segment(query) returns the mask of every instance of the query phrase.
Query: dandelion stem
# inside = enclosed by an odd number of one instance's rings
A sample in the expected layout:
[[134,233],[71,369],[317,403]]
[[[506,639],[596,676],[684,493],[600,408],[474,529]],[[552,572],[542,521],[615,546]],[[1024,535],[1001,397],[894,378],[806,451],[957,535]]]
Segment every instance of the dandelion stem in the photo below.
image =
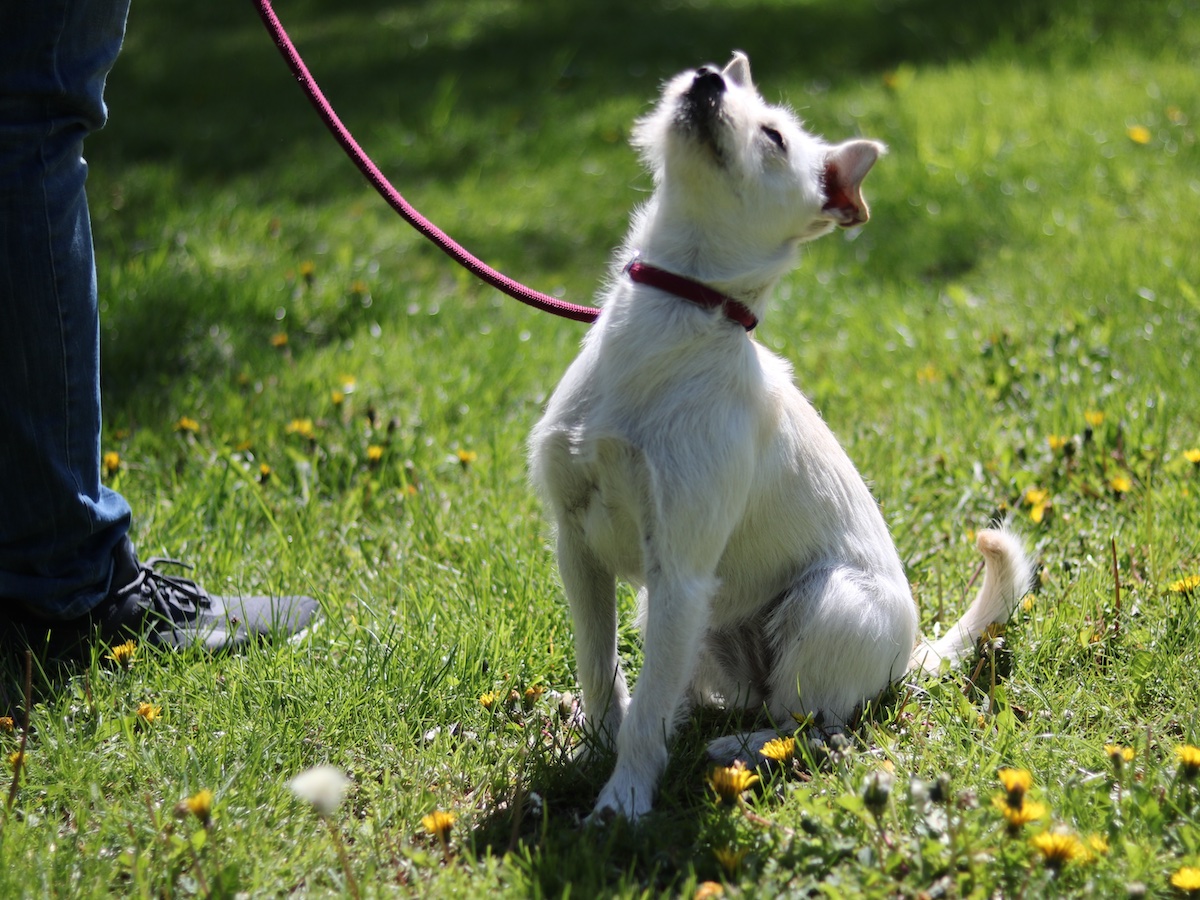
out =
[[986,659],[981,656],[971,674],[967,679],[963,686],[962,691],[963,695],[969,697],[973,689],[977,688],[977,681],[982,673],[983,668],[986,663]]
[[518,777],[512,801],[513,807],[513,815],[507,852],[511,853],[516,849],[520,835],[520,828],[523,817],[524,793],[522,780]]
[[320,815],[328,828],[339,857],[344,873],[348,890],[355,900],[361,897],[360,890],[351,868],[350,862],[336,826],[328,816]]
[[743,806],[742,809],[743,816],[749,821],[754,824],[764,828],[778,831],[789,839],[795,837],[795,831],[792,829],[774,822],[754,812],[747,807]]
[[24,709],[21,738],[17,758],[20,762],[14,766],[13,776],[6,804],[6,816],[13,806],[18,791],[20,775],[24,764],[27,741],[30,728],[30,721],[32,702],[32,649],[25,650]]
[[1121,587],[1115,536],[1111,536],[1110,541],[1112,567],[1114,582],[1114,615],[1113,630],[1115,638],[1120,626],[1119,627],[1121,608]]
[[202,870],[198,851],[193,846],[192,851],[193,867],[202,895],[207,897],[211,897],[211,891]]
[[937,579],[937,590],[938,604],[937,621],[943,621],[944,605],[944,598],[942,574],[942,570],[940,566],[936,569]]
[[984,562],[980,561],[977,565],[975,570],[970,580],[963,591],[962,599],[964,606],[966,600],[975,584],[984,570]]
[[996,715],[996,706],[995,695],[997,683],[996,647],[997,639],[994,638],[989,640],[987,645],[988,651],[990,675],[989,694],[989,713],[994,716]]

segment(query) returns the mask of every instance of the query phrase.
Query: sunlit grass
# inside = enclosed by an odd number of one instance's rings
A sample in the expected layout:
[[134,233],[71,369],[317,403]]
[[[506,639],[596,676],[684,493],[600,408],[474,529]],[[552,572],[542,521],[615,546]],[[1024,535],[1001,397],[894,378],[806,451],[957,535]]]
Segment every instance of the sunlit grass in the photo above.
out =
[[[523,441],[584,331],[484,290],[409,232],[362,183],[321,130],[251,14],[176,4],[135,9],[127,51],[110,80],[111,126],[88,147],[104,322],[105,480],[132,500],[139,551],[187,559],[210,590],[302,591],[320,598],[325,621],[307,642],[220,660],[138,646],[102,648],[76,672],[39,671],[26,734],[19,664],[6,667],[0,702],[0,748],[17,785],[0,844],[0,895],[507,895],[807,895],[1117,896],[1200,891],[1199,757],[1200,385],[1195,373],[1200,317],[1197,12],[1190,1],[1153,7],[1020,4],[1004,15],[935,3],[618,4],[602,13],[531,3],[363,4],[327,10],[313,0],[279,8],[343,115],[408,198],[483,257],[537,288],[589,303],[630,210],[649,186],[624,138],[667,74],[745,48],[766,96],[787,99],[829,138],[869,134],[892,148],[866,182],[873,220],[863,231],[824,240],[781,287],[758,337],[784,356],[871,483],[899,543],[928,630],[954,619],[977,562],[971,538],[995,516],[1011,516],[1038,558],[1038,586],[981,664],[882,697],[848,741],[815,755],[804,740],[777,745],[759,772],[718,775],[702,756],[705,737],[742,726],[709,712],[684,725],[647,827],[579,830],[607,770],[574,765],[572,634],[540,512],[526,481]],[[326,764],[349,778],[317,823],[288,787],[299,774]],[[619,646],[633,672],[640,663],[627,590]],[[1025,771],[1020,803],[999,772]]]

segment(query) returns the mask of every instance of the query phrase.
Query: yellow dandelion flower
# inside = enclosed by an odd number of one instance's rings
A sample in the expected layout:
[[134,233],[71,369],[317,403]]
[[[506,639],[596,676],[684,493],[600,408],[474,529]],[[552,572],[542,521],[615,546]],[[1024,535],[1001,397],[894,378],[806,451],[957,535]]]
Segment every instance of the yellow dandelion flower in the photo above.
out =
[[1132,747],[1110,744],[1106,744],[1104,749],[1106,754],[1116,767],[1132,761],[1135,757],[1135,751]]
[[367,294],[369,290],[367,283],[361,279],[355,279],[350,286],[350,293],[355,296],[362,296]]
[[13,751],[8,756],[8,762],[10,767],[14,773],[18,772],[25,764],[25,754],[21,751]]
[[1200,586],[1200,574],[1193,574],[1169,584],[1168,588],[1170,592],[1189,595],[1196,591]]
[[104,454],[102,459],[102,463],[105,474],[110,477],[120,469],[121,461],[119,454],[113,451],[109,451]]
[[1057,870],[1067,863],[1086,857],[1087,851],[1077,837],[1069,833],[1053,832],[1044,832],[1033,837],[1030,841],[1031,845],[1041,854],[1044,864],[1051,869]]
[[0,732],[10,733],[14,732],[15,728],[14,719],[10,716],[0,716]]
[[1066,446],[1070,439],[1069,437],[1054,434],[1050,434],[1047,438],[1048,445],[1053,452],[1061,450]]
[[545,687],[538,685],[534,685],[525,689],[523,693],[523,703],[526,709],[532,708],[545,692]]
[[335,389],[330,391],[330,400],[334,406],[342,406],[345,400],[345,391]]
[[1086,846],[1087,850],[1092,854],[1098,856],[1106,856],[1110,851],[1110,847],[1107,839],[1101,835],[1097,834],[1092,834],[1087,837]]
[[206,788],[187,798],[179,806],[184,815],[189,813],[206,826],[210,823],[214,798],[213,792]]
[[259,469],[258,479],[260,483],[264,483],[268,481],[272,474],[272,467],[265,463],[261,463]]
[[1046,807],[1041,803],[1030,801],[1025,801],[1018,807],[1011,806],[1003,795],[996,795],[993,799],[993,806],[1002,814],[1006,821],[1008,829],[1012,832],[1018,831],[1025,825],[1043,819],[1046,814]]
[[1184,451],[1183,455],[1186,460],[1194,465],[1200,466],[1200,448],[1191,448]]
[[285,348],[288,344],[288,336],[286,332],[278,332],[273,334],[272,334],[269,340],[272,347],[277,348]]
[[112,647],[110,653],[106,655],[106,658],[123,667],[128,667],[135,659],[137,646],[135,641],[131,639]]
[[711,900],[715,898],[724,896],[725,891],[723,886],[719,882],[711,881],[706,881],[699,884],[692,900]]
[[1133,487],[1131,479],[1123,475],[1118,475],[1111,478],[1109,483],[1110,488],[1116,493],[1121,494],[1129,492]]
[[346,395],[354,392],[357,384],[357,380],[355,376],[348,374],[343,374],[338,377],[338,383],[341,389]]
[[175,424],[175,430],[187,433],[198,433],[200,427],[198,421],[187,416],[181,416]]
[[1033,522],[1040,524],[1044,519],[1046,512],[1052,507],[1049,491],[1044,489],[1031,489],[1026,492],[1025,501],[1030,508],[1030,516]]
[[1180,773],[1187,779],[1194,779],[1200,772],[1200,748],[1192,745],[1182,745],[1175,748],[1180,767]]
[[1150,143],[1152,139],[1152,133],[1147,127],[1140,125],[1132,125],[1127,128],[1127,134],[1130,140],[1140,145],[1145,145]]
[[465,468],[476,461],[478,457],[477,453],[473,451],[462,449],[456,450],[456,455],[461,465]]
[[728,803],[733,803],[746,791],[758,783],[759,779],[757,775],[747,770],[742,762],[738,761],[729,767],[717,767],[709,776],[709,785],[721,800]]
[[1173,887],[1189,894],[1194,894],[1200,892],[1200,867],[1183,866],[1171,876],[1170,882]]
[[1001,768],[996,774],[1006,792],[1005,801],[1010,807],[1020,809],[1027,793],[1032,786],[1032,775],[1027,769]]
[[426,832],[444,842],[448,837],[456,818],[453,813],[438,809],[422,817],[422,825]]
[[368,462],[373,463],[379,463],[382,459],[384,454],[384,450],[383,446],[371,444],[367,448],[366,454]]
[[714,848],[713,853],[718,862],[729,876],[731,877],[736,873],[748,852],[746,848],[735,849],[727,846],[726,847]]
[[497,702],[500,698],[499,692],[494,691],[486,691],[479,698],[480,704],[486,709],[490,710]]
[[162,707],[153,705],[147,702],[143,702],[138,705],[136,712],[138,719],[152,725],[160,716],[162,711]]
[[906,65],[899,66],[899,68],[885,72],[882,77],[882,81],[885,88],[891,91],[898,92],[903,90],[913,81],[914,73],[912,69]]
[[309,259],[300,264],[299,269],[299,275],[307,281],[311,281],[315,274],[315,263]]
[[285,428],[286,434],[295,434],[310,440],[314,439],[315,434],[314,424],[312,418],[294,418]]
[[795,739],[791,737],[777,737],[764,744],[760,751],[763,756],[785,765],[793,759],[795,750]]
[[1084,413],[1085,422],[1092,428],[1096,428],[1104,423],[1106,416],[1103,411],[1089,410]]
[[935,382],[939,379],[939,373],[937,367],[932,363],[926,363],[917,370],[916,377],[918,384],[931,384]]

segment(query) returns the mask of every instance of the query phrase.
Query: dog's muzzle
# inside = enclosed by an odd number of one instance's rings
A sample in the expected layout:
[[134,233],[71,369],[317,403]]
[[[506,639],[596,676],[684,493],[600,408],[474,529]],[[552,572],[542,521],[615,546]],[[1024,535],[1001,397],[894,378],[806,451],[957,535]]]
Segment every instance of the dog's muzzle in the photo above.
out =
[[721,73],[713,67],[703,66],[696,71],[692,83],[684,93],[680,108],[680,117],[681,123],[711,147],[719,160],[721,155],[717,138],[717,129],[721,116],[723,98],[726,91],[726,83]]

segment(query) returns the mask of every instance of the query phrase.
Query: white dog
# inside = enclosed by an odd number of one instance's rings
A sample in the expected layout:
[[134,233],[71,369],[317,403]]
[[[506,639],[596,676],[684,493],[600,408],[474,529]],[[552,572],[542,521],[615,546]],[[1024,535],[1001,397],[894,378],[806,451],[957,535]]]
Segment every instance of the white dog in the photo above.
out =
[[[1022,544],[1005,530],[982,530],[977,543],[987,563],[982,589],[964,617],[938,642],[915,647],[919,618],[901,562],[869,489],[823,420],[793,384],[791,368],[748,336],[774,282],[793,266],[799,245],[841,226],[860,225],[869,217],[859,186],[884,147],[866,139],[830,145],[804,131],[790,111],[764,102],[752,84],[748,59],[739,52],[723,70],[703,67],[670,80],[656,109],[636,125],[633,141],[654,173],[655,193],[636,216],[595,323],[530,438],[531,471],[556,525],[558,562],[574,622],[579,681],[590,728],[598,741],[616,741],[616,769],[601,792],[593,818],[616,813],[633,820],[649,811],[675,723],[691,702],[766,709],[777,724],[808,713],[834,729],[913,666],[936,673],[942,660],[962,657],[989,622],[1005,620],[1030,579]],[[632,700],[618,659],[615,581],[619,576],[639,585],[645,661]],[[716,758],[755,752],[777,732],[771,730],[720,739],[709,748]]]

